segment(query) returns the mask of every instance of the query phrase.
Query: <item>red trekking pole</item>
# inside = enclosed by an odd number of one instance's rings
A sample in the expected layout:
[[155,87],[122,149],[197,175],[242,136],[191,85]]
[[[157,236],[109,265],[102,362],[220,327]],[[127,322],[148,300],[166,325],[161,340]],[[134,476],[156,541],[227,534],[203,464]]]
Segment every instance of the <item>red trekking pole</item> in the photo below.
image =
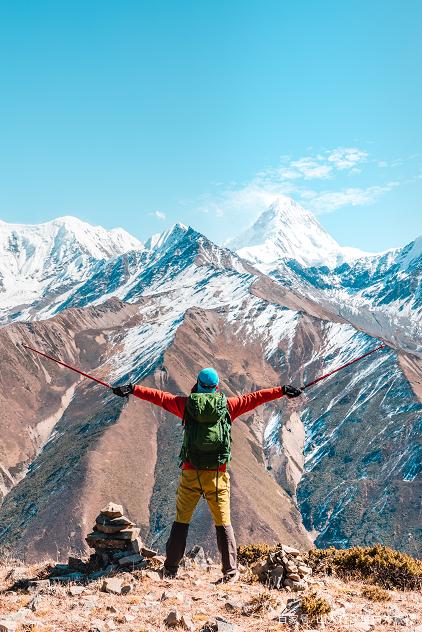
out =
[[343,369],[353,364],[366,357],[379,350],[384,348],[386,345],[382,344],[377,347],[354,359],[350,361],[328,373],[323,375],[308,383],[300,387],[303,390],[317,383],[322,380]]
[[83,376],[110,389],[113,387],[111,385],[99,379],[76,368],[57,359],[38,350],[28,346],[24,344],[21,344],[24,348],[36,353],[65,367]]

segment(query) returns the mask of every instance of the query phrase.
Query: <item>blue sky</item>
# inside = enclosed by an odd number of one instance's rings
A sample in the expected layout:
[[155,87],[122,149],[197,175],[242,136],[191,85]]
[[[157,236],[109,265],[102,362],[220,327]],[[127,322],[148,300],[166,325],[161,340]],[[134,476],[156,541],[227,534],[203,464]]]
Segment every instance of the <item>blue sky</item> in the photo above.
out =
[[119,224],[142,240],[179,220],[192,225],[217,241],[224,241],[252,221],[278,193],[287,193],[318,214],[320,222],[342,244],[375,251],[407,243],[422,231],[421,195],[422,183],[421,123],[422,3],[417,0],[360,1],[316,0],[280,1],[128,1],[88,0],[23,2],[0,0],[0,219],[35,224],[67,213],[110,228]]

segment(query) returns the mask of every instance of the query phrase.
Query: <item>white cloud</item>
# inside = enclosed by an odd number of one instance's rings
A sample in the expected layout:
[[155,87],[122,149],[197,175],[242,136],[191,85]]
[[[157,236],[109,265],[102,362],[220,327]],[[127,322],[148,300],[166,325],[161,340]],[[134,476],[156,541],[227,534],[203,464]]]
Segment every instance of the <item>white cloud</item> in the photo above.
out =
[[[281,156],[279,165],[275,167],[268,167],[259,171],[246,183],[231,182],[225,188],[218,186],[216,195],[204,195],[199,199],[198,211],[219,217],[227,215],[233,218],[244,216],[249,218],[264,210],[280,195],[289,195],[303,202],[306,207],[316,213],[328,213],[344,206],[370,205],[380,197],[398,185],[398,182],[391,182],[370,186],[344,186],[346,177],[356,182],[365,163],[373,165],[375,161],[369,161],[367,152],[356,147],[338,147],[320,152],[309,152],[309,155],[298,158],[285,155]],[[328,189],[326,182],[333,182],[333,186]],[[308,185],[311,180],[314,184],[312,188]],[[323,182],[324,188],[320,190]]]
[[307,202],[307,206],[316,213],[327,213],[332,212],[344,206],[359,206],[368,205],[374,203],[380,196],[398,186],[399,182],[391,182],[381,186],[373,186],[365,188],[348,188],[338,191],[331,191],[317,192],[310,190],[304,190],[299,193],[300,197]]
[[166,214],[160,211],[156,211],[149,214],[154,217],[159,220],[164,221],[166,218]]
[[327,158],[328,162],[333,164],[338,170],[350,169],[354,167],[358,163],[365,161],[368,156],[367,152],[354,147],[350,148],[344,148],[340,147],[329,152]]
[[300,176],[306,179],[321,179],[328,178],[331,174],[333,170],[331,166],[326,164],[318,156],[316,159],[309,157],[290,162],[290,167],[297,170]]

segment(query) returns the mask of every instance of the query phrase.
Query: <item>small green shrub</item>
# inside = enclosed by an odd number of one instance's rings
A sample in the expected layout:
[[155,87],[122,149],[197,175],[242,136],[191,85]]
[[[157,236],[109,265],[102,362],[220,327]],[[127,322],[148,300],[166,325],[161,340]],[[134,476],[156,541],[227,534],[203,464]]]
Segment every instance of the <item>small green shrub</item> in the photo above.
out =
[[239,562],[246,565],[250,565],[256,562],[261,558],[277,550],[277,546],[271,546],[267,544],[263,543],[257,543],[241,546],[239,546],[237,550]]
[[378,544],[371,547],[353,547],[349,549],[338,549],[331,547],[324,549],[312,549],[308,552],[307,561],[315,573],[326,574],[334,574],[341,578],[346,579],[352,578],[360,580],[368,580],[386,589],[419,590],[422,586],[422,561],[414,559],[409,555]]
[[310,593],[303,596],[301,603],[300,609],[302,615],[306,615],[307,621],[311,624],[316,624],[321,620],[322,616],[328,614],[331,610],[331,608],[327,601],[322,597],[317,597],[315,593]]
[[367,586],[362,589],[362,596],[372,601],[376,602],[389,601],[391,598],[388,592],[382,588],[378,586]]

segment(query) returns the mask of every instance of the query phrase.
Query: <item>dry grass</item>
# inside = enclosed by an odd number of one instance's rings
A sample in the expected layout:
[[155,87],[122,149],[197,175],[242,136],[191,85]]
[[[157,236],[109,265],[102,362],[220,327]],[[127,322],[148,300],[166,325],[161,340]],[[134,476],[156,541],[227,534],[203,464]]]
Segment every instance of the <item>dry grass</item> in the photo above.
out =
[[[34,612],[21,622],[16,632],[88,632],[97,625],[107,631],[114,629],[119,632],[169,632],[163,621],[171,610],[176,609],[181,613],[190,616],[197,632],[207,623],[220,616],[237,625],[242,632],[270,632],[287,631],[289,627],[278,622],[278,616],[285,608],[288,598],[293,597],[302,599],[304,594],[266,589],[260,584],[249,584],[244,581],[247,572],[243,573],[240,583],[225,585],[214,585],[221,573],[219,566],[215,564],[209,573],[197,567],[181,570],[180,577],[173,581],[149,578],[140,574],[135,578],[133,591],[126,595],[117,595],[101,592],[101,580],[86,585],[81,595],[70,596],[68,586],[55,585],[43,590],[37,598],[38,604]],[[331,619],[339,605],[347,603],[348,612],[357,624],[364,617],[363,608],[371,608],[371,612],[382,614],[391,605],[408,616],[421,611],[422,599],[419,593],[393,591],[387,606],[372,599],[374,585],[370,595],[363,590],[370,588],[358,581],[345,582],[333,576],[323,578],[318,589],[318,594],[308,594],[303,601],[302,613],[307,617],[306,629],[315,626],[320,618],[324,616],[325,632],[339,632],[341,621]],[[2,592],[13,580],[12,568],[3,565],[0,569],[0,619],[28,607],[33,596],[22,589],[6,593]],[[19,567],[19,576],[34,577],[37,572],[42,572],[43,566]],[[174,595],[181,593],[184,598],[160,600],[164,591]],[[391,627],[376,626],[374,632],[392,632]],[[327,604],[332,605],[333,610],[326,618]],[[234,604],[234,608],[225,607],[228,601]]]
[[309,550],[307,563],[313,568],[314,573],[327,574],[334,574],[341,578],[348,579],[352,578],[366,580],[388,589],[413,590],[420,590],[422,586],[422,561],[417,560],[406,554],[378,544],[371,547],[355,547],[348,549],[336,549],[332,547],[323,550],[317,549]]
[[378,586],[365,586],[361,591],[362,596],[371,601],[376,602],[390,601],[391,597],[387,591],[382,588]]
[[272,609],[276,608],[278,604],[278,600],[272,593],[268,592],[262,592],[254,596],[245,604],[242,609],[242,613],[246,616],[257,615],[262,615]]

